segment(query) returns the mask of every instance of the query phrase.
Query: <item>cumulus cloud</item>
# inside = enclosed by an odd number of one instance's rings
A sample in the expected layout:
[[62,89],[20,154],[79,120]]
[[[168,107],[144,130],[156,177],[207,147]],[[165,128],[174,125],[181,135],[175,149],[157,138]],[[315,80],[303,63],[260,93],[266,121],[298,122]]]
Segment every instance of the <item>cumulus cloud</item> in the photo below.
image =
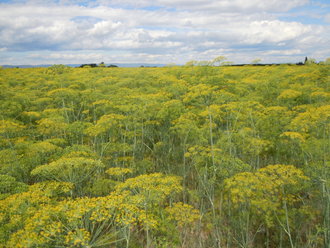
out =
[[[201,11],[222,12],[243,12],[256,13],[261,11],[278,12],[284,12],[296,7],[303,6],[309,3],[309,0],[293,0],[289,1],[281,0],[271,0],[267,1],[257,0],[248,0],[250,1],[242,0],[197,0],[193,1],[187,0],[145,0],[139,1],[129,0],[125,1],[117,0],[112,0],[111,3],[120,5],[137,7],[160,6],[166,8],[175,8],[179,10]],[[106,4],[110,1],[103,0],[98,1],[102,4]]]
[[[182,0],[127,0],[123,1],[115,0],[109,1],[97,0],[92,2],[84,1],[61,0],[57,3],[50,1],[39,1],[35,0],[24,3],[16,2],[0,3],[0,51],[8,53],[15,52],[36,52],[26,56],[26,59],[59,61],[100,60],[109,58],[104,56],[104,51],[114,54],[119,51],[125,52],[110,58],[129,62],[129,60],[154,61],[168,59],[165,63],[172,62],[185,64],[189,59],[198,59],[205,60],[221,55],[234,58],[236,63],[243,63],[245,59],[250,61],[253,56],[263,55],[273,62],[279,59],[280,55],[291,56],[315,53],[316,50],[325,50],[328,45],[330,36],[329,27],[324,25],[304,24],[298,21],[286,21],[278,19],[279,13],[287,14],[289,10],[309,4],[309,0],[294,0],[290,1],[278,0],[263,1],[259,0],[198,0],[194,1]],[[323,20],[330,22],[329,13]],[[317,41],[318,49],[314,48]]]
[[44,58],[44,56],[38,53],[34,53],[36,54],[31,54],[26,57],[29,58],[36,58],[36,59],[40,58]]
[[271,50],[264,53],[264,55],[291,55],[302,54],[302,51],[299,49],[293,49],[289,50]]
[[57,59],[62,59],[69,60],[73,59],[78,60],[99,60],[103,58],[105,56],[102,54],[98,54],[94,53],[88,54],[61,54],[55,53],[50,55],[50,58]]
[[326,22],[330,23],[330,13],[328,13],[324,18]]

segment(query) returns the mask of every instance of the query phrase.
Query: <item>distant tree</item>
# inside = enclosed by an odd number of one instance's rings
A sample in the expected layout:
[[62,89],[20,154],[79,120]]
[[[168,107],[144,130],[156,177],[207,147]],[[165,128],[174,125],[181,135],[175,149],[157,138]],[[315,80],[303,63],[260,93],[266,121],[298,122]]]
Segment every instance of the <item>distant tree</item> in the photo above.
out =
[[308,60],[307,55],[305,58],[305,59],[304,63],[305,65]]
[[89,64],[83,64],[78,67],[82,68],[91,68],[98,67],[97,64],[93,63]]

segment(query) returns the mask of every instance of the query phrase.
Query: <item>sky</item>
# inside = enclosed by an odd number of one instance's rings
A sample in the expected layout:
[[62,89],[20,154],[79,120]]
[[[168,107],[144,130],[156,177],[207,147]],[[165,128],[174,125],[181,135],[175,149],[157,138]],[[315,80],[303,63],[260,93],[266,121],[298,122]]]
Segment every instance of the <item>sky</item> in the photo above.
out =
[[182,65],[192,60],[209,61],[222,55],[235,64],[250,63],[256,59],[262,59],[261,63],[295,63],[304,61],[305,57],[313,58],[318,62],[330,57],[330,0],[324,0],[196,0],[41,0],[0,0],[0,65],[80,64],[99,63],[157,63],[164,64],[173,63]]

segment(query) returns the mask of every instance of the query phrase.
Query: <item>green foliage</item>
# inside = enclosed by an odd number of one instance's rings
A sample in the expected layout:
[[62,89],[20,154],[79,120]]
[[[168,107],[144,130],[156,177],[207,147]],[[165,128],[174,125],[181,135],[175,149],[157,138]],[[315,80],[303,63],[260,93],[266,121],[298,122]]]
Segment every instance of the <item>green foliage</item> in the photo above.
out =
[[217,57],[213,60],[213,64],[218,63],[220,65],[222,62],[223,64],[223,61],[227,60],[227,58],[223,56],[219,56]]
[[180,178],[173,176],[165,176],[160,173],[153,174],[147,175],[142,175],[135,178],[127,179],[124,183],[120,184],[116,187],[116,192],[128,192],[137,198],[138,202],[142,206],[155,207],[160,204],[166,199],[174,194],[178,193],[183,189],[180,185]]
[[252,62],[250,63],[254,65],[259,63],[262,59],[256,59],[252,61]]
[[57,64],[59,65],[54,64],[54,65],[48,68],[46,72],[48,74],[61,74],[65,73],[69,71],[70,67],[62,64]]
[[[47,181],[49,182],[37,183],[32,186],[25,192],[19,194],[15,194],[10,196],[5,199],[0,201],[0,239],[1,245],[15,246],[20,245],[23,247],[25,246],[19,243],[24,241],[24,239],[16,240],[15,245],[11,244],[9,240],[13,239],[18,233],[22,233],[25,225],[25,222],[29,223],[31,221],[30,219],[38,210],[42,209],[47,205],[60,200],[63,195],[67,192],[71,190],[73,184],[65,183],[51,182]],[[36,235],[31,231],[32,236]]]
[[82,157],[70,157],[68,158],[62,158],[49,164],[46,164],[38,167],[31,172],[32,175],[38,175],[46,179],[55,180],[61,182],[67,182],[71,183],[75,185],[82,184],[95,174],[99,170],[105,166],[100,162],[95,160]]
[[330,243],[330,187],[329,183],[330,131],[329,58],[323,63],[317,64],[310,60],[304,66],[284,65],[232,67],[225,57],[220,56],[211,61],[190,61],[184,66],[169,65],[163,68],[73,69],[63,65],[55,65],[49,68],[1,70],[0,93],[0,246],[9,247],[92,246],[141,247],[328,247]]
[[29,187],[25,184],[20,182],[17,182],[15,178],[7,175],[0,175],[0,200],[1,200],[7,197],[12,194],[25,192]]

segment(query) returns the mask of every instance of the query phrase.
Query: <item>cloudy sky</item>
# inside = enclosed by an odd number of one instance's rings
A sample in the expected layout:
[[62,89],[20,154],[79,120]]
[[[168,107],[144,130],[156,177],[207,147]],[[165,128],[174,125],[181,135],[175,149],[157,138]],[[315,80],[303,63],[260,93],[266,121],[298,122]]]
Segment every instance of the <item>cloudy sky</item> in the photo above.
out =
[[310,0],[88,0],[33,0],[29,1],[15,0],[0,0],[0,65],[44,64],[101,63],[160,63],[165,64],[169,63],[184,64],[191,60],[212,60],[218,56],[223,56],[235,63],[249,63],[255,59],[262,59],[262,63],[302,62],[306,56],[320,62],[330,56],[330,0]]

